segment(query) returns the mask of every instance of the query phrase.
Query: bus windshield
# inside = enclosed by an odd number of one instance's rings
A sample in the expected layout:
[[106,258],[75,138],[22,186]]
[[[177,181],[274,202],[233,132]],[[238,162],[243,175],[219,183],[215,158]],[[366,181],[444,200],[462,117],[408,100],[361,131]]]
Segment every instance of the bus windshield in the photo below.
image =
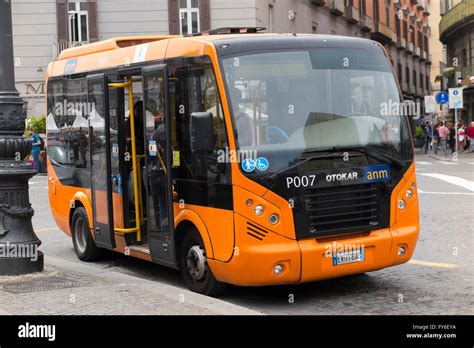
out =
[[332,48],[313,48],[309,49],[259,51],[223,57],[222,66],[231,100],[230,105],[239,151],[263,155],[269,160],[268,172],[275,172],[290,166],[302,158],[303,154],[346,149],[370,149],[401,161],[412,161],[412,150],[407,117],[401,115],[401,97],[388,60],[380,48],[372,50]]

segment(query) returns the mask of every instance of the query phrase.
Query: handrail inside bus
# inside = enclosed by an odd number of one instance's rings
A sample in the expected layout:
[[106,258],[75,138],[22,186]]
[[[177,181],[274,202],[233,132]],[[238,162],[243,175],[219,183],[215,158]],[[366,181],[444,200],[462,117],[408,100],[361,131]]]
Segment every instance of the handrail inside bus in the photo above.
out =
[[115,231],[122,233],[137,233],[137,241],[141,241],[141,224],[142,220],[141,209],[141,193],[139,189],[139,177],[140,173],[137,162],[135,129],[134,110],[133,89],[133,79],[129,78],[126,82],[116,83],[110,83],[107,85],[111,88],[128,88],[129,98],[129,105],[130,111],[129,115],[130,119],[130,126],[132,149],[132,158],[133,172],[134,196],[135,218],[135,227],[131,228],[124,229],[120,228],[115,228]]

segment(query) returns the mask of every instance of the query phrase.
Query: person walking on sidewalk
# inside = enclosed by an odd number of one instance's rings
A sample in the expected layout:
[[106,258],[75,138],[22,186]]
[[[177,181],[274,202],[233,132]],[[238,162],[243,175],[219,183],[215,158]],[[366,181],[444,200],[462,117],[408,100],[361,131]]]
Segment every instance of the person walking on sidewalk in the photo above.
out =
[[424,152],[426,154],[428,152],[430,145],[432,137],[432,133],[430,125],[428,121],[426,121],[424,126],[423,129],[425,135],[425,139]]
[[466,139],[465,132],[465,128],[463,123],[462,120],[459,124],[458,122],[458,146],[457,151],[464,151]]
[[449,135],[449,129],[446,127],[444,122],[441,122],[441,124],[439,128],[438,129],[440,141],[441,148],[446,155],[447,149],[447,143]]
[[433,148],[434,154],[437,154],[438,150],[439,142],[440,144],[439,127],[439,123],[436,123],[436,124],[433,130]]
[[451,150],[452,155],[456,150],[455,148],[456,140],[456,131],[455,126],[451,121],[448,125],[448,131],[449,129],[448,137],[448,141],[449,147]]
[[474,152],[474,122],[471,122],[467,130],[467,138],[469,139],[470,145],[470,151],[473,152]]
[[29,139],[32,143],[32,148],[31,152],[35,168],[34,169],[39,173],[41,172],[40,161],[41,141],[40,136],[34,133],[35,132],[31,129],[30,128],[28,135],[29,135]]

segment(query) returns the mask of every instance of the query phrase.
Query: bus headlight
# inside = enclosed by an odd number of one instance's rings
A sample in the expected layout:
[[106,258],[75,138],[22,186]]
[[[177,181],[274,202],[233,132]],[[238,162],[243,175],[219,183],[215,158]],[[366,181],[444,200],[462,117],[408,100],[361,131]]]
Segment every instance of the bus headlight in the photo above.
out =
[[256,207],[255,205],[254,211],[257,216],[259,216],[263,215],[264,209],[262,205],[257,205]]
[[413,196],[413,191],[411,189],[407,189],[406,193],[405,195],[407,199],[411,199]]
[[276,214],[274,213],[270,215],[268,219],[270,224],[275,225],[279,222],[279,216]]
[[404,246],[399,246],[398,251],[398,256],[401,257],[405,256],[406,252],[406,247]]
[[274,274],[277,276],[281,275],[283,272],[283,265],[279,264],[278,263],[275,267],[274,265]]
[[400,210],[401,210],[405,209],[406,205],[405,201],[402,199],[399,200],[397,205]]
[[251,206],[253,205],[253,200],[251,199],[247,199],[246,201],[246,205],[250,207]]

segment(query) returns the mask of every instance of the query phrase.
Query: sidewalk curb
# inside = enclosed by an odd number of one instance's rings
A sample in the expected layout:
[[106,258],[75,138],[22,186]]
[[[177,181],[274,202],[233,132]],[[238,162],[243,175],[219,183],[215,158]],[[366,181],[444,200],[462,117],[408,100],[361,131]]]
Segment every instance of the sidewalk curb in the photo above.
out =
[[[195,306],[206,309],[215,313],[215,315],[264,315],[263,313],[244,307],[232,304],[219,299],[206,296],[192,292],[186,289],[177,287],[163,283],[159,281],[150,280],[114,271],[109,269],[105,269],[97,267],[80,262],[73,262],[58,258],[45,255],[45,262],[46,264],[73,272],[84,273],[95,276],[102,279],[121,284],[127,283],[145,286],[147,290],[167,297],[175,301],[181,296],[185,297],[187,306]],[[195,315],[192,311],[189,315]],[[0,315],[2,313],[0,308]]]
[[450,156],[443,157],[434,155],[435,154],[425,154],[429,157],[434,159],[438,161],[442,161],[454,162],[452,163],[458,162],[457,160],[453,160]]

